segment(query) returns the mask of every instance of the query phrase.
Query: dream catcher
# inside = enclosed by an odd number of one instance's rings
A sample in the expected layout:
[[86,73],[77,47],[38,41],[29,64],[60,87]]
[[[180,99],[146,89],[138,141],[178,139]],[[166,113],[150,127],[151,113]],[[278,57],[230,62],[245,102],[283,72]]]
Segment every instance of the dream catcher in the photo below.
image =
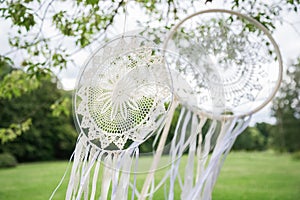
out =
[[[74,159],[66,195],[66,199],[127,199],[129,189],[132,194],[131,199],[156,199],[155,193],[159,188],[164,187],[166,200],[179,199],[174,196],[176,183],[180,188],[180,199],[211,199],[212,190],[219,174],[221,167],[237,136],[248,126],[252,114],[264,107],[274,96],[280,84],[282,73],[282,62],[279,50],[274,40],[266,28],[255,20],[239,13],[225,10],[207,10],[189,16],[173,27],[164,42],[163,51],[145,37],[134,35],[124,35],[108,42],[96,51],[88,60],[80,74],[74,96],[74,110],[77,128],[79,135],[74,154]],[[136,186],[137,162],[139,155],[139,146],[151,136],[155,136],[156,148],[148,174],[140,192]],[[169,154],[168,168],[164,176],[159,177],[155,174],[163,154],[167,150]],[[170,136],[170,125],[176,123],[175,131]],[[183,153],[187,153],[187,160],[183,161]],[[166,143],[168,137],[172,139],[170,143]],[[179,112],[179,117],[175,117],[175,112]]]
[[[78,132],[80,133],[76,146],[71,174],[67,191],[66,199],[93,199],[97,198],[105,199],[109,198],[114,199],[127,199],[131,171],[134,158],[138,159],[139,151],[138,146],[149,137],[161,129],[171,101],[170,79],[168,71],[163,63],[162,54],[159,49],[155,48],[153,43],[140,36],[126,36],[124,35],[107,43],[95,52],[89,59],[80,75],[74,97],[74,110]],[[98,176],[101,166],[103,171],[101,181],[101,187],[97,186],[98,182]],[[98,187],[101,188],[100,192],[97,197]],[[134,190],[131,195],[134,197]]]
[[[211,199],[212,190],[220,171],[222,165],[236,138],[248,125],[252,114],[264,107],[274,96],[280,84],[282,73],[282,65],[281,56],[277,45],[267,29],[255,20],[239,13],[231,11],[217,9],[199,12],[187,17],[174,27],[169,34],[164,44],[166,62],[170,67],[173,81],[174,95],[173,105],[179,105],[177,108],[180,113],[171,143],[169,152],[172,165],[167,173],[170,178],[166,182],[166,199],[175,199],[175,182],[179,184],[181,191],[181,199]],[[141,194],[141,199],[146,199],[151,184],[155,177],[154,173],[148,175]],[[157,155],[153,163],[153,170],[159,160],[161,155]],[[182,155],[187,151],[187,160],[182,163]],[[165,140],[162,136],[161,146],[165,145]],[[168,133],[169,128],[166,124],[164,132]],[[171,120],[173,113],[169,113],[168,119]],[[184,175],[178,172],[184,171]],[[180,171],[180,167],[185,168]]]

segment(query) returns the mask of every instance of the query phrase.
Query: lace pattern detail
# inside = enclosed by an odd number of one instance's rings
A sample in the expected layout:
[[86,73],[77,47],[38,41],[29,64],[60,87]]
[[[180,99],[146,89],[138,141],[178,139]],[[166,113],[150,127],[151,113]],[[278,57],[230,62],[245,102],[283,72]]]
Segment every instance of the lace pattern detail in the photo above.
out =
[[[226,13],[207,13],[204,15],[195,16],[186,21],[179,26],[167,43],[166,48],[171,51],[176,52],[179,56],[175,57],[173,53],[169,55],[167,60],[172,69],[178,73],[175,79],[184,81],[187,83],[181,84],[176,88],[174,83],[174,91],[177,95],[179,99],[196,99],[196,101],[186,102],[188,106],[201,112],[219,115],[228,114],[237,116],[246,115],[249,111],[254,110],[268,100],[273,93],[277,88],[280,75],[278,64],[274,51],[274,47],[269,38],[256,25],[249,21],[240,17]],[[183,93],[183,85],[187,85],[190,89]]]
[[[78,117],[80,126],[91,141],[102,149],[116,149],[121,150],[125,148],[125,144],[129,140],[140,143],[150,135],[155,132],[166,112],[165,101],[170,98],[171,93],[167,80],[168,75],[161,55],[157,55],[153,54],[153,48],[146,46],[141,48],[131,49],[125,39],[120,39],[117,43],[118,49],[112,52],[110,46],[105,47],[103,56],[97,54],[92,57],[91,66],[83,75],[78,89],[76,93],[77,101],[75,112]],[[138,43],[131,40],[132,44]]]

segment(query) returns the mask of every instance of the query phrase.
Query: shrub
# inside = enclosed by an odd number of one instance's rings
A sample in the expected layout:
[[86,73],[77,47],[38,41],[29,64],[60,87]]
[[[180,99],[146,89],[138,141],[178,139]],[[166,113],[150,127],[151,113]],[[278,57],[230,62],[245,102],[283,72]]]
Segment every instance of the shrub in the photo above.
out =
[[298,152],[294,152],[292,155],[292,158],[296,160],[300,160],[300,151],[296,151]]
[[17,161],[15,157],[12,154],[8,153],[4,153],[0,154],[0,168],[16,167],[15,166],[17,165]]
[[233,146],[233,150],[238,150],[257,151],[261,151],[266,149],[266,137],[263,135],[261,133],[256,127],[249,127],[240,135],[239,135]]

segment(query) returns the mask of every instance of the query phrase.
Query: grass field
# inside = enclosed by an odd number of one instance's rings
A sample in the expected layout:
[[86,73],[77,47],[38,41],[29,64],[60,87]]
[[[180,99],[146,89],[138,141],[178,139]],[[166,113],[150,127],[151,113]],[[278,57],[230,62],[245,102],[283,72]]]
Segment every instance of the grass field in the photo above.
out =
[[[275,200],[296,200],[300,199],[300,161],[293,160],[289,155],[279,155],[269,152],[257,153],[231,152],[226,160],[215,188],[213,195],[213,199],[218,200]],[[0,200],[41,200],[48,199],[62,176],[67,166],[67,162],[46,162],[42,163],[20,164],[17,168],[5,169],[0,169]],[[64,199],[65,189],[68,181],[66,179],[58,191],[54,199]],[[139,175],[137,182],[140,186],[146,175]],[[160,191],[159,196],[154,199],[163,199],[163,191]],[[147,158],[141,158],[140,163],[147,164]]]

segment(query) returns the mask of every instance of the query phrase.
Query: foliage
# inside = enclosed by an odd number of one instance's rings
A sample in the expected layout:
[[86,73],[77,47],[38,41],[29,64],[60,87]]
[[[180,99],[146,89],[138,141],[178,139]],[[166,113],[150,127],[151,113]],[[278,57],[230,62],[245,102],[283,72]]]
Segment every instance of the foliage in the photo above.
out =
[[270,144],[272,140],[272,135],[273,137],[272,133],[274,130],[275,126],[264,122],[260,123],[256,123],[255,126],[264,138],[264,145],[263,143],[264,149],[270,148],[271,146]]
[[[11,66],[11,61],[0,56],[0,77],[2,80],[0,83],[0,101],[5,99],[9,100],[13,98],[19,97],[26,93],[35,89],[39,86],[39,82],[35,79],[30,79],[23,71],[19,70],[14,70]],[[27,118],[17,122],[18,123],[11,122],[11,124],[7,125],[7,128],[0,127],[0,141],[3,143],[13,140],[24,132],[28,130],[32,122],[30,118]],[[4,111],[5,109],[1,110]]]
[[2,79],[13,70],[12,65],[13,64],[11,60],[7,57],[4,57],[0,56],[0,80],[4,80]]
[[[57,158],[68,158],[73,150],[77,135],[73,126],[72,116],[67,116],[55,111],[57,115],[53,117],[51,107],[58,99],[65,98],[69,99],[65,104],[65,108],[70,114],[71,108],[70,94],[58,89],[55,79],[52,80],[44,79],[38,88],[19,97],[8,100],[9,99],[0,99],[0,103],[1,111],[0,116],[1,126],[6,127],[6,132],[11,131],[15,131],[15,136],[19,135],[11,142],[6,143],[0,146],[0,152],[9,152],[16,156],[19,161],[24,161],[47,160]],[[30,119],[32,122],[31,126],[23,127],[21,126],[11,127],[12,122],[18,122],[23,124],[24,119]],[[17,127],[21,129],[16,132]],[[23,132],[26,127],[27,131]],[[24,121],[28,123],[31,121]]]
[[[72,62],[71,57],[75,55],[83,48],[95,43],[99,43],[99,40],[104,38],[116,24],[116,18],[125,13],[126,0],[110,1],[80,0],[72,1],[47,0],[45,1],[31,0],[27,1],[17,0],[15,1],[3,1],[0,7],[0,16],[11,23],[11,33],[9,39],[9,43],[12,49],[2,55],[5,58],[12,58],[16,52],[21,52],[23,56],[22,66],[26,69],[28,73],[38,78],[50,74],[57,69],[62,69]],[[140,10],[149,20],[144,22],[140,21],[138,22],[142,27],[153,26],[157,24],[162,27],[170,28],[174,23],[178,22],[179,18],[196,11],[199,6],[204,6],[205,1],[190,1],[168,0],[152,1],[139,0],[126,3]],[[271,31],[275,29],[275,22],[283,20],[282,13],[286,11],[299,11],[299,0],[272,1],[267,3],[259,1],[251,1],[231,0],[228,4],[234,9],[238,10],[251,16],[260,22]]]
[[10,59],[3,57],[0,56],[0,76],[1,80],[0,85],[0,99],[6,98],[7,99],[11,99],[15,97],[18,97],[27,92],[31,91],[35,89],[39,86],[39,83],[37,79],[30,77],[25,73],[21,70],[13,70],[12,65],[13,64]]
[[52,115],[56,117],[59,117],[61,115],[70,116],[70,111],[71,111],[70,107],[71,103],[71,99],[69,98],[61,98],[57,100],[50,106],[50,108],[52,111]]
[[249,151],[258,150],[265,150],[267,141],[266,137],[262,135],[260,131],[255,127],[249,127],[240,135],[239,135],[233,146],[233,150],[245,150]]
[[5,168],[18,166],[16,165],[18,164],[16,158],[12,155],[8,153],[3,153],[1,154],[0,155],[0,168]]
[[285,151],[292,152],[300,150],[300,136],[299,132],[300,126],[300,68],[300,56],[296,61],[290,64],[287,69],[286,76],[282,83],[279,93],[275,100],[272,108],[273,114],[277,119],[276,126],[273,132],[273,139],[272,144],[277,150],[281,151]]
[[273,1],[269,1],[271,2],[263,1],[259,1],[255,0],[255,1],[233,0],[232,3],[232,9],[239,9],[241,13],[246,13],[258,21],[268,29],[272,31],[276,29],[275,24],[274,22],[277,20],[281,22],[285,19],[281,18],[280,19],[281,12],[286,11],[292,11],[297,12],[300,8],[299,3],[300,5],[300,0],[295,0]]
[[0,128],[0,138],[2,142],[3,143],[14,140],[17,136],[19,136],[24,132],[25,132],[30,129],[32,122],[31,117],[23,122],[17,123],[19,124],[14,123],[10,124],[8,128]]
[[25,73],[20,70],[13,70],[11,73],[7,74],[1,82],[0,85],[0,98],[4,98],[11,99],[15,97],[18,97],[27,92],[35,89],[38,87],[39,83],[35,78],[32,79],[25,74]]

